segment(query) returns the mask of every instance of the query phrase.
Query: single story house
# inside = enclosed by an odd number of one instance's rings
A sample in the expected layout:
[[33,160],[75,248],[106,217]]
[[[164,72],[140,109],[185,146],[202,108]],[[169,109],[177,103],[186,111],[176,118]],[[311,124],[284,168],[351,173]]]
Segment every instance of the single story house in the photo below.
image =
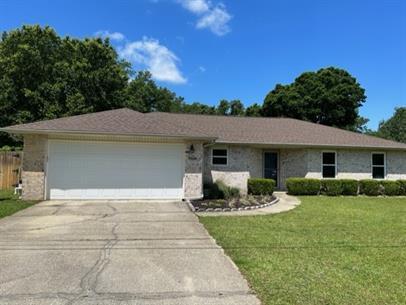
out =
[[0,130],[24,136],[24,154],[22,178],[23,198],[28,199],[170,199],[198,198],[203,196],[203,183],[221,179],[228,185],[238,187],[243,193],[247,191],[247,179],[251,177],[262,177],[275,179],[278,189],[285,189],[286,179],[290,177],[377,179],[406,179],[406,144],[289,118],[262,118],[163,113],[142,113],[127,109],[113,110],[7,127]]

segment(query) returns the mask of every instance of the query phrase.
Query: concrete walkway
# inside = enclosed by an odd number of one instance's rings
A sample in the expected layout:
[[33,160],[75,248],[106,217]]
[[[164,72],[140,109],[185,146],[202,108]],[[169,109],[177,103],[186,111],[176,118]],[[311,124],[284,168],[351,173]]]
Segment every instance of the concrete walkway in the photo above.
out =
[[47,201],[0,220],[0,304],[15,305],[190,305],[259,305],[260,303],[250,290],[245,280],[233,263],[216,244],[195,216],[183,202],[140,202],[124,201],[120,202],[98,201]]
[[196,214],[199,216],[249,216],[260,215],[275,214],[288,211],[293,209],[300,205],[300,201],[297,197],[288,195],[284,192],[274,192],[274,194],[279,200],[278,202],[270,206],[263,208],[253,210],[226,212],[197,212]]

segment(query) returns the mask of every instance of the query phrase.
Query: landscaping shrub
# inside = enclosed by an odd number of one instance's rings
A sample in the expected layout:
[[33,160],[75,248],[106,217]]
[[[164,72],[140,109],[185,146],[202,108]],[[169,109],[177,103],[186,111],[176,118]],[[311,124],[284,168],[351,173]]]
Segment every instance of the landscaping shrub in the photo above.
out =
[[381,185],[380,181],[369,179],[359,180],[360,194],[364,194],[370,196],[378,196],[381,192]]
[[342,195],[351,195],[356,196],[358,193],[358,182],[357,180],[349,179],[341,179]]
[[273,179],[257,178],[250,178],[252,179],[248,179],[248,193],[254,195],[272,195],[273,192],[275,187],[276,183]]
[[398,180],[398,182],[400,185],[400,195],[405,195],[406,197],[406,180]]
[[324,179],[326,180],[321,180],[321,193],[329,196],[338,196],[342,194],[342,184],[341,180],[333,179]]
[[239,189],[234,187],[227,186],[223,181],[219,180],[214,183],[217,184],[218,188],[222,194],[224,199],[229,199],[239,197],[240,193]]
[[227,186],[223,181],[219,180],[217,180],[212,186],[209,197],[211,199],[226,199],[228,200],[234,198],[239,197],[240,193],[239,189],[237,188]]
[[319,194],[320,188],[320,180],[318,179],[300,178],[289,178],[286,180],[286,184],[288,191],[288,193],[294,195],[315,195]]
[[400,195],[401,191],[401,184],[397,181],[381,181],[381,185],[383,186],[383,194],[389,196],[396,196]]

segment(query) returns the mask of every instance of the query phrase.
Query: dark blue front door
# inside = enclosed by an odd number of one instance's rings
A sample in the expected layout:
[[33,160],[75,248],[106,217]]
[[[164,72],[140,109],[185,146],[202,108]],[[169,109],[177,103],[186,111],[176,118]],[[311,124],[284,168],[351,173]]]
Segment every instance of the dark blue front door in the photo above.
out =
[[264,176],[265,178],[269,178],[275,180],[277,186],[278,184],[278,154],[275,152],[265,152],[264,155]]

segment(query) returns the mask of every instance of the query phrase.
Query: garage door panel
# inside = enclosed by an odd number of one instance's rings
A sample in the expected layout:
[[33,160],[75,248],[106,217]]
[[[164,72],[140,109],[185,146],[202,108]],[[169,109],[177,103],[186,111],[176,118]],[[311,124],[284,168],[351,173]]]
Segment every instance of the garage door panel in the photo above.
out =
[[184,167],[183,160],[185,147],[181,144],[131,144],[76,142],[50,141],[49,148],[48,170],[47,181],[49,199],[86,199],[109,198],[123,199],[140,198],[183,198],[183,183]]

